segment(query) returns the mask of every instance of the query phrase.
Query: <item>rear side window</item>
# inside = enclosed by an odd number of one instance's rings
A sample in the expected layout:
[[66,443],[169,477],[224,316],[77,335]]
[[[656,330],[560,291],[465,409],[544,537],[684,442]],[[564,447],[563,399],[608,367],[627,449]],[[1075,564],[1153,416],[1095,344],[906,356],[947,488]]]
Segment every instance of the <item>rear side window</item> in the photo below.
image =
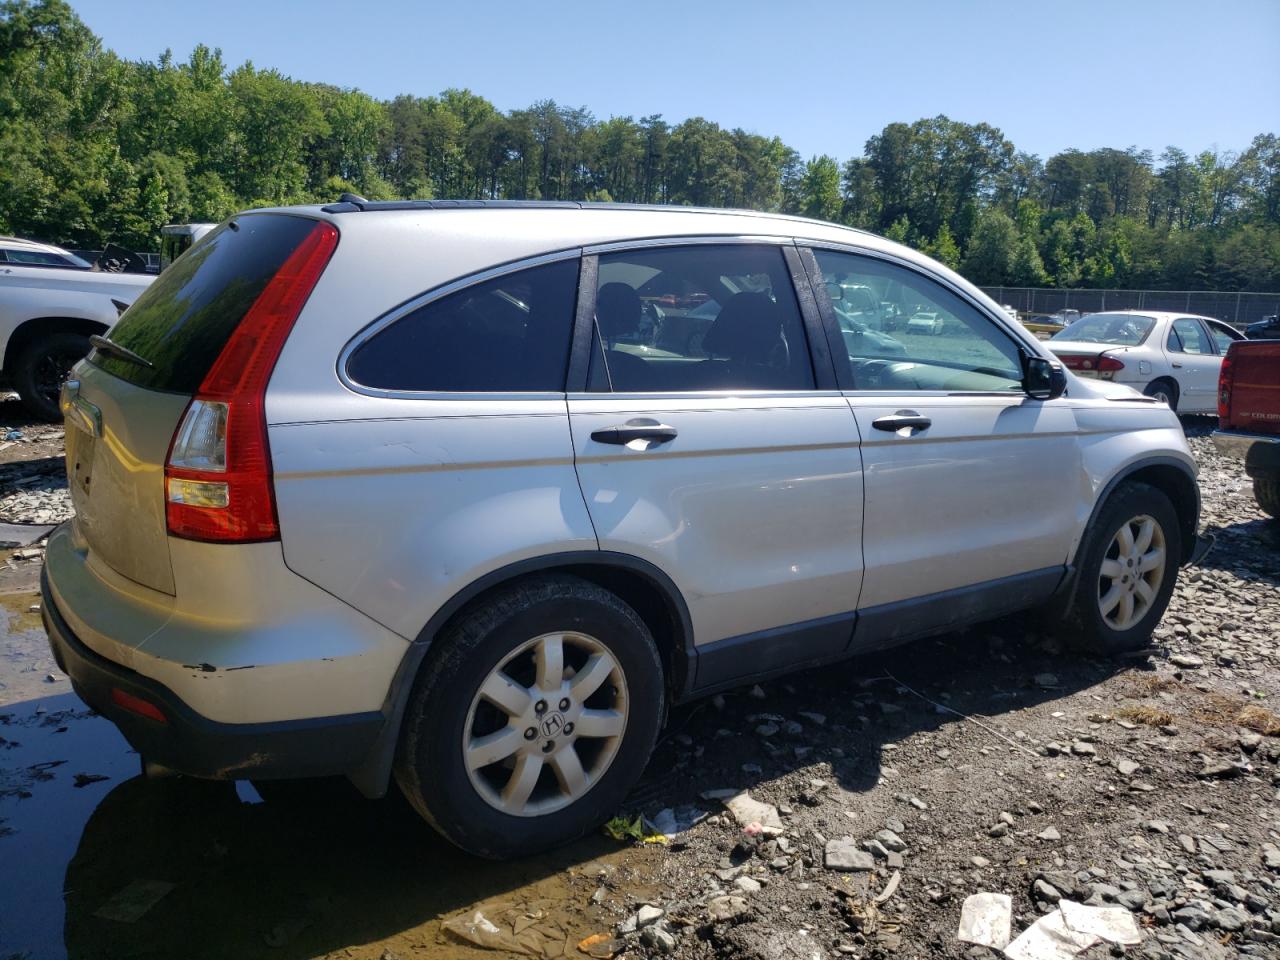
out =
[[93,351],[91,361],[116,376],[145,388],[182,393],[195,393],[236,327],[285,261],[315,227],[315,220],[280,214],[252,214],[236,218],[212,231],[190,255],[166,269],[127,311],[108,337],[152,363],[151,368]]
[[358,385],[385,390],[417,392],[563,392],[576,302],[579,262],[576,258],[516,271],[476,284],[423,305],[372,336],[352,353],[346,368],[348,377]]
[[1210,354],[1214,352],[1204,331],[1197,320],[1188,318],[1174,320],[1168,339],[1167,346],[1170,351],[1201,355]]
[[595,308],[595,326],[587,387],[590,392],[699,392],[729,390],[812,390],[814,379],[800,313],[782,251],[775,245],[728,244],[662,247],[600,255]]

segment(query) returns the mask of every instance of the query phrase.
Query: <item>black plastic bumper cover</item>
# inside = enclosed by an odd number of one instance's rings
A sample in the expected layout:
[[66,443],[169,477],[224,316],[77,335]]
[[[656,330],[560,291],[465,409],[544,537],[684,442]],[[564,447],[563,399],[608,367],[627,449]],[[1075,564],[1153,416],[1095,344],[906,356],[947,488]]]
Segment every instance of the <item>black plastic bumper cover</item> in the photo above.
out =
[[[92,652],[74,635],[54,604],[45,570],[41,577],[42,615],[56,662],[71,680],[75,691],[88,706],[115,723],[131,746],[145,759],[191,776],[210,779],[271,779],[345,774],[360,765],[371,750],[385,722],[381,712],[375,712],[267,723],[230,724],[213,721],[195,712],[167,687]],[[169,722],[161,723],[119,707],[112,699],[113,688],[158,706]]]

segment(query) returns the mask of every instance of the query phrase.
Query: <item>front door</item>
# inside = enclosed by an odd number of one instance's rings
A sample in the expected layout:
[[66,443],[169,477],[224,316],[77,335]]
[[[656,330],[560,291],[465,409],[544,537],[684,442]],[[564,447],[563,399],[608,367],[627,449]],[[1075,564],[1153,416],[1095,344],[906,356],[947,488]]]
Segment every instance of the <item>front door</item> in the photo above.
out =
[[719,241],[600,251],[594,293],[590,368],[583,392],[569,394],[569,411],[578,475],[601,548],[638,556],[653,563],[673,580],[687,602],[698,652],[697,687],[836,656],[848,646],[861,580],[862,471],[857,429],[829,371],[816,375],[791,275],[799,266],[789,243]]
[[[1088,485],[1077,444],[1075,419],[1068,400],[1041,401],[1028,398],[1022,390],[1022,356],[1015,337],[971,302],[910,264],[848,251],[816,248],[805,260],[823,281],[815,290],[832,338],[841,337],[835,362],[862,437],[865,495],[863,535],[865,569],[856,646],[874,646],[952,622],[976,619],[1032,605],[1059,582],[1079,523],[1079,505]],[[871,329],[856,311],[843,308],[843,289],[869,286],[896,316],[933,316],[933,327],[904,325],[888,335]]]

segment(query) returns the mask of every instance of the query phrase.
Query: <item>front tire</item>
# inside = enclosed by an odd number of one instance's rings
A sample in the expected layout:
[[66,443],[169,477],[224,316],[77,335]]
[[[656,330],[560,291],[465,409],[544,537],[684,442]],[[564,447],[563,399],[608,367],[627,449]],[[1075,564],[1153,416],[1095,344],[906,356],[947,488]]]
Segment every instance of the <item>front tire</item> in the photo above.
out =
[[1076,577],[1066,614],[1055,630],[1071,645],[1094,653],[1113,654],[1140,649],[1148,644],[1153,630],[1167,607],[1175,585],[1182,547],[1177,515],[1167,494],[1147,484],[1133,482],[1122,485],[1110,496],[1087,531],[1079,552]]
[[68,331],[63,331],[40,337],[24,349],[15,362],[12,373],[12,383],[25,409],[36,419],[53,423],[61,419],[59,396],[61,385],[74,365],[89,353],[91,346],[87,335]]
[[1254,494],[1260,508],[1272,518],[1280,519],[1280,480],[1268,479],[1255,479],[1253,483]]
[[573,840],[616,813],[647,763],[663,716],[665,691],[661,663],[652,636],[641,618],[615,595],[587,581],[567,575],[546,575],[503,588],[460,616],[437,639],[411,694],[396,760],[395,777],[407,799],[444,837],[471,854],[494,859],[524,856]]

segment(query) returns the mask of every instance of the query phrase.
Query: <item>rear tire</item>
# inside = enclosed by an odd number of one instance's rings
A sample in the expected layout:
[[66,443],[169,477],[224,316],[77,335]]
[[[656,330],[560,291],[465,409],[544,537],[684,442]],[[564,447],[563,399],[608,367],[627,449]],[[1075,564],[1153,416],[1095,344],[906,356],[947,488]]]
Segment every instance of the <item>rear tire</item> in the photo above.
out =
[[527,855],[573,840],[615,814],[647,764],[664,712],[664,677],[656,646],[643,620],[614,594],[573,575],[545,575],[503,588],[463,614],[438,637],[410,696],[395,765],[396,779],[410,804],[453,844],[476,855],[496,860]]
[[1253,483],[1254,494],[1260,508],[1272,518],[1280,519],[1280,480],[1266,479],[1255,479]]
[[1144,390],[1144,395],[1162,400],[1176,413],[1179,397],[1179,389],[1177,383],[1168,378],[1159,378],[1148,385]]
[[1167,494],[1145,483],[1129,482],[1115,489],[1089,527],[1079,550],[1076,575],[1064,617],[1052,629],[1068,644],[1092,653],[1115,654],[1140,649],[1149,643],[1151,634],[1169,604],[1182,554],[1181,534],[1176,512]]
[[89,353],[91,346],[87,335],[69,331],[64,331],[41,336],[25,348],[14,363],[11,381],[25,409],[36,419],[53,423],[61,419],[59,400],[60,387],[74,365]]

